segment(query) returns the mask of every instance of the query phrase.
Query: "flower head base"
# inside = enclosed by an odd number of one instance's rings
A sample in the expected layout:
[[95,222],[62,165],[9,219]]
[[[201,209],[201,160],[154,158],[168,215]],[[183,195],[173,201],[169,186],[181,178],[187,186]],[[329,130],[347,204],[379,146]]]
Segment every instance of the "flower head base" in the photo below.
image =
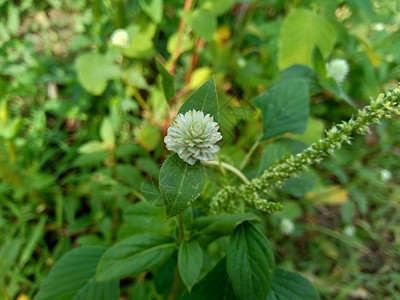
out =
[[335,59],[330,62],[326,64],[327,73],[327,77],[329,77],[333,78],[336,82],[341,83],[345,78],[349,71],[349,66],[346,60],[344,59]]
[[215,156],[214,155],[219,152],[220,148],[215,143],[222,139],[222,134],[218,132],[219,124],[213,121],[213,117],[208,114],[204,115],[202,111],[191,110],[183,114],[179,114],[167,131],[167,135],[164,139],[167,149],[177,153],[180,158],[191,165],[194,165],[197,160],[204,161],[209,161],[214,160]]
[[128,34],[126,30],[122,29],[117,29],[112,33],[111,37],[111,41],[115,46],[123,48],[127,48],[129,47],[130,39]]

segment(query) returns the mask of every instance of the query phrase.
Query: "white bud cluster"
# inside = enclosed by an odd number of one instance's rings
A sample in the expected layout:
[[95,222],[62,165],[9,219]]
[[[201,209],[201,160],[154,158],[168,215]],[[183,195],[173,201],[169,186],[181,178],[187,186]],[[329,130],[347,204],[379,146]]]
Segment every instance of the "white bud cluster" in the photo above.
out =
[[214,122],[213,117],[208,114],[204,115],[202,111],[191,110],[183,114],[179,114],[167,131],[167,135],[164,139],[167,149],[177,153],[180,158],[191,165],[195,164],[197,160],[202,161],[210,161],[215,159],[215,154],[219,152],[220,148],[216,143],[222,139],[222,134],[218,131],[219,127],[218,123]]

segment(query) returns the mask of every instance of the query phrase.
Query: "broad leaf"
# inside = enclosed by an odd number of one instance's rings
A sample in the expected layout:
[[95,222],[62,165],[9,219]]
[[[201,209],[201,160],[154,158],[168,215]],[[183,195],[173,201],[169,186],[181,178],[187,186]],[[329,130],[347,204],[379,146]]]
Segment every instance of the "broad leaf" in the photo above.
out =
[[214,79],[213,77],[206,82],[198,89],[194,93],[188,97],[181,107],[178,112],[183,114],[193,109],[204,112],[204,114],[209,114],[213,117],[216,122],[218,121],[218,109],[219,111],[218,103],[218,99]]
[[321,89],[318,84],[318,78],[314,71],[311,68],[304,65],[296,64],[294,64],[280,72],[280,79],[283,80],[287,80],[300,79],[306,82],[307,85],[310,92],[318,93],[322,90]]
[[287,271],[280,269],[276,269],[275,272],[272,285],[272,290],[268,296],[267,300],[272,300],[276,299],[283,300],[318,300],[319,297],[317,292],[313,286],[307,279],[300,275],[296,273]]
[[95,275],[96,271],[96,267],[100,258],[106,249],[103,247],[96,247],[84,246],[68,252],[53,266],[48,276],[43,283],[39,291],[34,300],[85,300],[90,299],[107,300],[118,299],[119,293],[119,281],[100,282],[96,281]]
[[182,280],[186,286],[189,291],[190,291],[197,280],[200,274],[203,262],[203,255],[202,250],[198,242],[194,240],[187,242],[185,241],[181,244],[178,255],[178,262],[179,270]]
[[231,214],[201,217],[195,219],[192,226],[192,230],[194,231],[192,238],[196,238],[201,244],[208,244],[214,240],[223,236],[231,234],[237,226],[245,221],[259,221],[259,218],[255,215],[251,213],[244,214]]
[[139,0],[139,4],[144,12],[151,18],[153,22],[157,24],[161,22],[163,11],[163,0]]
[[307,173],[301,172],[303,173],[298,174],[298,176],[294,178],[287,179],[284,183],[282,190],[283,191],[293,196],[298,197],[302,197],[305,193],[309,191],[314,187],[318,180],[318,176],[312,173]]
[[253,100],[254,104],[262,110],[263,120],[263,130],[264,134],[262,139],[269,139],[288,132],[297,133],[301,134],[305,131],[309,112],[309,97],[307,85],[304,80],[296,79],[291,80],[280,80],[274,84],[265,92]]
[[188,23],[192,28],[194,32],[202,37],[207,41],[211,40],[215,31],[217,27],[217,21],[214,15],[209,9],[203,9],[199,8],[189,12],[184,12],[183,15]]
[[260,164],[259,173],[260,174],[267,168],[273,165],[277,161],[283,158],[286,153],[289,153],[293,155],[298,153],[307,147],[303,142],[290,139],[282,138],[276,140],[271,144],[267,145],[267,146],[264,150],[262,155]]
[[161,75],[162,81],[163,90],[165,95],[166,100],[168,101],[174,96],[175,92],[174,80],[174,76],[168,72],[166,68],[161,64],[157,58],[156,61],[155,59],[157,69]]
[[174,224],[174,220],[165,220],[165,216],[164,209],[151,206],[145,202],[142,201],[134,204],[128,207],[124,211],[124,218],[125,223],[121,229],[119,233],[126,237],[138,234],[151,233],[167,233],[171,229],[171,225]]
[[275,263],[273,253],[268,241],[264,234],[256,226],[249,222],[244,222],[237,227],[230,239],[227,254],[227,271],[237,298],[249,300],[254,299],[265,300],[270,292],[275,268]]
[[200,194],[205,183],[205,171],[203,165],[198,161],[192,166],[180,159],[178,154],[173,154],[166,159],[160,171],[160,175],[159,186],[166,210],[167,217],[172,217],[177,215],[187,209]]
[[92,94],[97,95],[101,95],[104,91],[107,85],[107,80],[118,77],[122,74],[121,69],[116,65],[114,63],[112,58],[108,56],[97,53],[86,53],[80,55],[75,62],[75,67],[77,71],[78,79],[79,81],[86,90]]
[[279,68],[283,69],[293,64],[303,64],[311,66],[311,58],[314,45],[318,46],[323,56],[328,55],[336,40],[336,34],[334,26],[323,16],[308,10],[302,9],[295,9],[290,15],[285,18],[281,28],[279,41],[278,64]]
[[219,300],[224,299],[225,292],[225,288],[228,282],[228,278],[226,270],[226,258],[224,258],[219,261],[217,265],[204,276],[192,289],[191,293],[187,293],[182,296],[181,300]]
[[173,253],[176,249],[174,239],[168,236],[147,234],[137,235],[124,240],[116,244],[107,250],[101,258],[97,268],[97,280],[104,281],[123,278],[131,275],[135,275],[151,269],[167,260]]

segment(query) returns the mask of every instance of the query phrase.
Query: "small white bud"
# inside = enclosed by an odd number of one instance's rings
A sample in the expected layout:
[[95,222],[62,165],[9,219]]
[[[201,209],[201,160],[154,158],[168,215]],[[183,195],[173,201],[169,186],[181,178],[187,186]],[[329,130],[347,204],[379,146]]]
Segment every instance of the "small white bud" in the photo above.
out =
[[293,232],[295,228],[295,226],[293,222],[289,219],[285,218],[283,218],[280,225],[280,229],[283,234],[287,235],[291,235]]
[[111,41],[115,46],[123,48],[127,48],[129,47],[130,39],[127,31],[123,29],[117,29],[112,33],[111,37]]
[[380,174],[381,180],[385,182],[390,180],[392,178],[392,174],[389,170],[383,169],[380,172]]
[[348,225],[346,226],[345,226],[343,230],[344,234],[350,237],[354,237],[355,233],[355,227],[352,225]]
[[341,83],[345,78],[349,71],[349,66],[346,60],[342,59],[335,59],[330,62],[326,64],[327,73],[327,77],[329,77],[333,78],[336,82]]

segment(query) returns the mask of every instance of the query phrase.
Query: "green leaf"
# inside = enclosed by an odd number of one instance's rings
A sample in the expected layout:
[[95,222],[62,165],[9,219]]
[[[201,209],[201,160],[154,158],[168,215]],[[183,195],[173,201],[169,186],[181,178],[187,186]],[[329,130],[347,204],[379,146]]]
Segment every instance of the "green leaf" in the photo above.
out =
[[161,22],[163,13],[163,0],[139,0],[139,4],[143,10],[150,18],[154,23],[158,24]]
[[297,133],[302,133],[305,131],[307,123],[309,111],[309,97],[307,85],[302,79],[295,79],[291,80],[279,80],[274,84],[265,92],[253,100],[254,104],[261,109],[263,117],[263,133],[262,139],[269,139],[288,132]]
[[88,154],[101,152],[105,151],[105,147],[103,143],[99,141],[89,141],[82,145],[78,148],[78,152],[82,154]]
[[166,100],[168,101],[174,96],[175,92],[175,86],[174,81],[175,77],[167,71],[167,70],[161,63],[157,58],[156,61],[155,59],[157,69],[161,75],[162,81],[163,90],[165,95]]
[[178,255],[178,262],[179,270],[182,280],[189,291],[190,292],[193,286],[199,277],[203,262],[203,255],[202,250],[198,242],[194,240],[187,242],[185,241],[181,244]]
[[173,154],[166,159],[160,171],[160,175],[159,186],[166,210],[166,216],[171,217],[175,216],[187,209],[200,194],[205,184],[205,172],[204,167],[198,160],[193,166],[183,161],[177,154]]
[[85,246],[74,249],[66,253],[52,268],[48,276],[43,283],[39,291],[34,300],[51,300],[55,299],[60,300],[85,300],[90,299],[107,300],[118,299],[119,289],[119,281],[102,282],[98,282],[95,277],[96,267],[102,254],[103,254],[106,248],[102,247],[95,247]]
[[24,247],[21,254],[19,261],[19,266],[24,266],[32,257],[32,255],[37,245],[42,238],[45,232],[44,227],[46,223],[47,217],[48,216],[42,216],[39,221],[37,225],[32,228],[31,227],[31,232],[29,233],[29,237],[28,241]]
[[13,266],[16,259],[19,253],[19,252],[21,245],[21,240],[17,239],[15,239],[7,242],[3,244],[0,250],[0,274],[5,274],[8,269],[12,266]]
[[267,300],[272,300],[276,299],[283,300],[316,300],[320,299],[317,292],[311,283],[307,279],[300,275],[296,273],[287,271],[280,269],[276,269],[275,272],[272,285],[272,290],[268,296]]
[[224,299],[225,290],[224,288],[228,282],[228,278],[226,270],[226,258],[222,258],[215,267],[211,270],[195,285],[190,293],[186,293],[182,296],[181,300],[219,300]]
[[267,239],[263,233],[256,226],[249,222],[244,222],[237,227],[230,239],[227,254],[227,271],[233,287],[235,294],[238,299],[266,299],[271,289],[275,265],[274,257],[271,248]]
[[201,1],[201,6],[202,8],[210,11],[214,16],[218,16],[222,15],[228,11],[233,5],[235,1],[233,0],[220,0],[216,1],[212,0],[203,0],[205,1]]
[[315,185],[318,180],[318,178],[315,174],[311,173],[307,173],[301,172],[303,173],[298,174],[298,176],[294,178],[287,179],[284,183],[282,190],[283,191],[295,197],[301,197],[307,192],[311,190]]
[[113,127],[111,119],[109,117],[105,117],[107,118],[104,118],[101,124],[100,131],[100,136],[102,140],[102,141],[106,143],[106,145],[114,145],[115,143],[115,136]]
[[218,104],[218,99],[214,79],[213,77],[206,82],[198,89],[191,95],[189,96],[180,108],[178,112],[183,114],[191,110],[203,111],[205,114],[209,114],[214,117],[214,121],[218,122],[218,113],[219,109]]
[[193,221],[192,228],[193,232],[192,238],[196,238],[200,243],[206,245],[218,238],[228,235],[232,233],[236,227],[245,221],[259,221],[259,218],[255,215],[251,213],[247,213],[245,214],[229,214],[212,216],[202,217],[197,218]]
[[142,235],[136,235],[126,239],[116,244],[107,250],[101,258],[97,268],[97,280],[102,281],[123,278],[131,275],[135,275],[151,269],[167,260],[173,253],[176,249],[174,239],[168,236],[148,234],[144,234]]
[[130,206],[124,210],[124,216],[123,218],[126,223],[126,229],[133,234],[154,233],[167,232],[171,226],[172,219],[170,220],[164,220],[164,209],[151,206],[145,202],[139,202]]
[[304,65],[295,64],[285,69],[280,72],[280,79],[283,80],[287,80],[300,79],[304,80],[307,84],[309,91],[316,92],[314,93],[319,93],[321,89],[318,85],[318,79],[314,71],[310,68]]
[[277,161],[283,158],[286,153],[289,153],[293,155],[298,153],[305,149],[306,146],[303,142],[291,139],[281,138],[276,140],[271,144],[267,145],[267,146],[264,150],[262,155],[258,174],[260,174],[266,169],[271,166]]
[[315,45],[312,52],[312,62],[313,68],[316,74],[324,78],[326,77],[326,64],[323,56],[318,46],[316,45]]
[[217,21],[215,17],[212,12],[206,9],[199,8],[189,12],[184,12],[182,13],[187,22],[189,26],[191,26],[194,32],[202,37],[207,41],[211,40],[215,31],[217,27]]
[[311,56],[314,45],[318,46],[323,56],[328,55],[332,48],[336,40],[336,34],[334,26],[323,16],[308,10],[302,9],[294,9],[290,15],[285,18],[280,31],[278,59],[278,65],[281,70],[293,64],[303,64],[311,66]]
[[77,71],[78,79],[79,81],[86,90],[92,94],[97,95],[101,95],[104,91],[107,85],[107,80],[118,77],[122,74],[121,70],[118,66],[114,64],[113,60],[108,56],[104,56],[99,53],[86,53],[80,55],[75,62],[75,67]]

